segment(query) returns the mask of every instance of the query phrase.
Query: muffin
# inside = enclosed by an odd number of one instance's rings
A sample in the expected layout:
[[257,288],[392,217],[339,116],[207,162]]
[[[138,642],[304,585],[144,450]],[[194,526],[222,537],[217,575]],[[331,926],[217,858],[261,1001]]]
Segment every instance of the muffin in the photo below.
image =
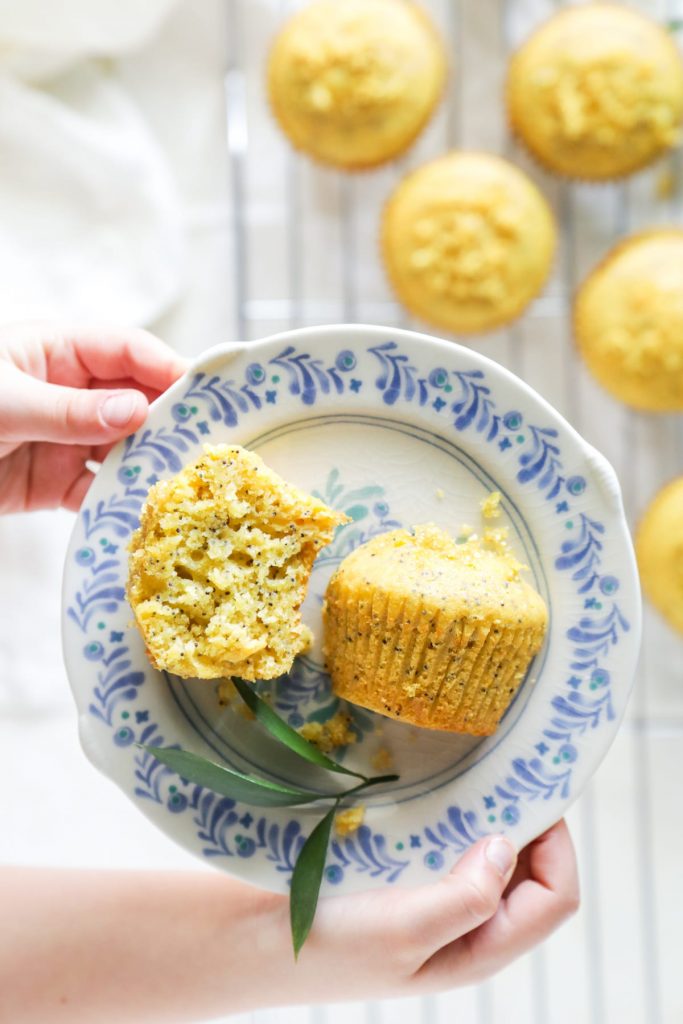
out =
[[318,0],[291,17],[279,34],[271,50],[268,67],[268,84],[271,106],[279,124],[294,146],[317,160],[347,170],[369,168],[394,158],[408,148],[431,116],[445,85],[446,65],[443,48],[437,33],[422,9],[407,0]]
[[346,517],[288,483],[266,467],[259,456],[236,445],[206,446],[202,455],[175,476],[153,485],[142,510],[140,525],[131,539],[127,595],[153,665],[182,677],[215,678],[234,675],[250,680],[273,679],[290,669],[294,658],[310,644],[310,632],[302,622],[300,611],[314,559]]
[[503,159],[487,154],[454,152],[425,165],[408,175],[398,186],[385,207],[382,229],[382,250],[386,268],[397,297],[409,311],[429,323],[460,334],[487,331],[516,318],[544,284],[552,262],[556,235],[550,208],[536,187],[523,173]]
[[649,505],[636,533],[636,553],[643,590],[651,602],[675,629],[683,634],[683,477],[679,477],[661,490]]
[[408,531],[401,529],[373,538],[346,557],[329,582],[323,612],[325,657],[336,695],[389,717],[426,728],[485,735],[493,733],[523,680],[531,660],[543,644],[548,612],[541,597],[520,577],[521,565],[508,550],[491,550],[474,536],[460,544],[431,523]]
[[619,243],[592,272],[580,287],[574,306],[574,326],[577,343],[589,369],[601,384],[617,398],[638,409],[649,411],[683,411],[683,229],[655,229],[637,234]]
[[506,89],[509,117],[513,129],[535,157],[549,169],[567,177],[598,181],[623,177],[648,164],[677,142],[683,117],[683,63],[671,35],[656,22],[622,5],[592,3],[565,8],[545,22],[519,49],[510,62]]

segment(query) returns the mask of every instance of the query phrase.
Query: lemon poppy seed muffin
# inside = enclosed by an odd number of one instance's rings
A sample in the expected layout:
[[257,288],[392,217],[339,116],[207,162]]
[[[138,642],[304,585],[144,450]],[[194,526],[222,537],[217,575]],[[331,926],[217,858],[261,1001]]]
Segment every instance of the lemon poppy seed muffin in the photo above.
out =
[[427,122],[443,90],[446,73],[445,55],[439,37],[422,9],[407,0],[317,0],[289,19],[272,46],[268,67],[268,85],[271,107],[280,125],[294,146],[324,163],[351,170],[367,168],[388,161],[408,147]]
[[636,533],[636,552],[641,581],[645,593],[652,603],[674,628],[683,634],[683,477],[679,477],[661,490],[650,503]]
[[521,47],[511,60],[507,81],[507,101],[511,126],[535,157],[549,169],[567,177],[591,180],[615,179],[631,173],[648,164],[677,142],[683,117],[683,62],[669,33],[655,21],[621,4],[590,3],[563,9],[543,24]]
[[127,594],[153,665],[182,677],[214,678],[235,675],[251,680],[274,678],[290,669],[294,658],[310,644],[310,632],[302,622],[300,611],[314,559],[346,517],[282,480],[254,453],[233,445],[205,446],[203,454],[174,477],[154,484],[142,509],[140,525],[131,539]]
[[474,536],[461,543],[430,523],[408,531],[399,529],[372,539],[347,556],[329,582],[323,613],[325,657],[336,695],[384,715],[427,728],[486,735],[493,733],[526,674],[530,661],[542,646],[548,616],[542,597],[520,577],[521,565],[506,548],[490,549]]
[[529,178],[507,161],[489,154],[454,152],[424,165],[406,177],[398,186],[385,207],[382,228],[382,252],[388,275],[398,298],[409,311],[429,323],[457,333],[472,333],[490,330],[517,317],[542,287],[551,267],[556,237],[554,221],[547,203]]
[[683,229],[670,228],[639,233],[619,243],[592,272],[579,289],[574,306],[574,326],[578,347],[589,369],[606,390],[625,403],[645,411],[683,411]]

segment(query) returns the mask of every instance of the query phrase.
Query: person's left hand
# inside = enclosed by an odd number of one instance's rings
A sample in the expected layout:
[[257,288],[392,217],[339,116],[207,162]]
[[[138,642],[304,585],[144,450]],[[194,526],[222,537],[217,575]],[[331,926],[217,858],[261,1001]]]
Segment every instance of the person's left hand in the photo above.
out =
[[148,405],[184,372],[186,362],[156,337],[142,330],[73,329],[38,322],[0,327],[0,512],[14,512],[62,506],[77,511],[93,478],[86,461],[101,461],[115,442],[138,429],[147,416]]

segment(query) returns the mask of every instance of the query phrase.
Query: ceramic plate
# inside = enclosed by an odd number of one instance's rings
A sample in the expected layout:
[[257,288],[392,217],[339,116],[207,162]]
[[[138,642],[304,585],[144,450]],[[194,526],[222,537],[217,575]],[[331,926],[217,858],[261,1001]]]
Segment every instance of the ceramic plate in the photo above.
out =
[[401,779],[365,798],[365,821],[355,834],[331,841],[323,888],[348,891],[381,884],[416,884],[447,870],[473,841],[491,831],[505,831],[520,847],[549,827],[576,797],[607,751],[623,714],[636,662],[640,627],[640,601],[633,554],[613,469],[543,399],[503,368],[468,349],[426,336],[376,327],[340,326],[288,332],[257,343],[228,345],[212,350],[152,408],[146,425],[111,452],[87,495],[72,536],[65,569],[63,627],[66,663],[78,709],[82,742],[87,755],[169,836],[210,862],[261,886],[285,892],[298,851],[322,812],[320,807],[263,809],[245,806],[185,782],[138,747],[175,744],[270,779],[330,789],[329,777],[285,752],[233,704],[221,707],[214,682],[168,679],[151,668],[124,595],[128,543],[150,484],[174,473],[200,453],[203,444],[231,441],[255,449],[280,474],[351,517],[316,562],[304,612],[319,642],[288,676],[268,685],[275,707],[293,726],[329,719],[339,709],[323,667],[319,646],[321,602],[329,575],[349,551],[377,533],[430,520],[456,534],[464,522],[478,528],[481,498],[499,489],[513,547],[550,608],[548,638],[496,734],[484,739],[417,729],[348,705],[356,740],[340,755],[349,766],[371,770],[372,761],[390,758]]

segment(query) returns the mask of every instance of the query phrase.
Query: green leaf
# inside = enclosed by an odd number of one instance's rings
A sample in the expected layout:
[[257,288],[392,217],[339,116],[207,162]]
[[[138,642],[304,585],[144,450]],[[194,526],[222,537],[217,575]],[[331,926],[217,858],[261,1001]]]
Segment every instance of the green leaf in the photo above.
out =
[[326,793],[322,794],[282,785],[244,774],[206,759],[198,755],[179,749],[144,746],[155,758],[188,781],[207,788],[221,795],[256,806],[270,807],[283,806],[293,806],[321,799],[336,798],[338,794]]
[[238,677],[233,677],[232,681],[239,694],[261,724],[277,739],[300,757],[313,764],[331,771],[362,779],[367,778],[360,773],[349,770],[328,757],[291,727],[259,696],[253,687]]
[[308,935],[315,916],[332,824],[337,808],[336,804],[316,826],[302,847],[297,859],[292,875],[290,895],[290,915],[291,931],[295,957],[296,959]]

